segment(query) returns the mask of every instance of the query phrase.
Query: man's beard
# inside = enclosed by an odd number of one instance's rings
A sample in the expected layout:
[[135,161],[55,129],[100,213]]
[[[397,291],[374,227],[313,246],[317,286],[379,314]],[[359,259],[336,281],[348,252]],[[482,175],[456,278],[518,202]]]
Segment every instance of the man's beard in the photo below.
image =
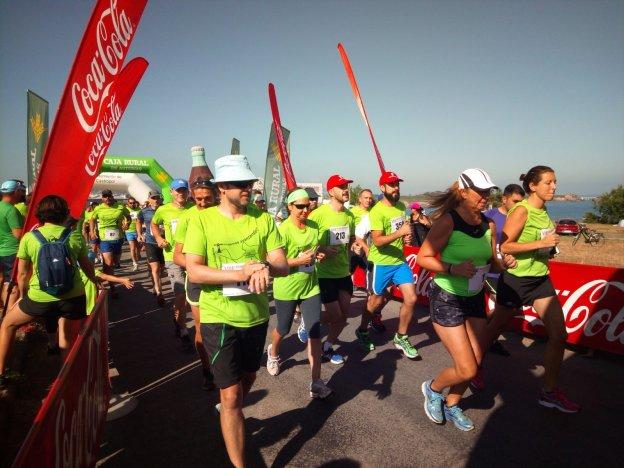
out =
[[249,203],[249,198],[247,198],[247,201],[243,202],[240,197],[236,198],[226,196],[230,204],[231,204],[242,210],[246,208]]
[[391,203],[393,204],[397,202],[400,198],[400,192],[398,191],[393,194],[385,193],[384,192],[384,197]]

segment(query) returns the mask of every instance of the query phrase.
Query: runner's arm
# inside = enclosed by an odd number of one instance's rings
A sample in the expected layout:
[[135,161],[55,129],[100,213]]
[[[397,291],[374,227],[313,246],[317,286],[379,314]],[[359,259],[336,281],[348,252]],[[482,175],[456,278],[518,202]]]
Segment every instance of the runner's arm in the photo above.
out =
[[439,258],[439,254],[447,244],[453,229],[453,224],[450,215],[445,215],[434,223],[430,232],[420,248],[417,257],[417,264],[428,271],[435,273],[448,273],[450,265],[442,262]]
[[156,241],[158,245],[161,249],[164,245],[168,243],[165,238],[161,237],[159,226],[153,222],[151,222],[151,228],[152,234]]
[[15,238],[19,240],[21,238],[22,234],[22,229],[20,228],[13,228],[15,229],[11,229],[11,232]]
[[250,261],[244,264],[242,269],[238,270],[222,270],[209,267],[205,263],[205,257],[190,253],[186,253],[186,258],[185,258],[188,277],[191,282],[202,284],[212,284],[219,285],[237,282],[248,281],[253,273],[266,267],[263,263],[256,261]]
[[[493,272],[502,272],[509,268],[513,268],[517,262],[513,256],[508,254],[500,253],[500,258],[497,249],[496,235],[491,236],[492,250],[491,264]],[[496,231],[496,227],[495,222],[490,219],[488,219],[490,230],[494,234]]]
[[137,238],[140,242],[144,242],[143,229],[143,223],[139,216],[137,216],[136,224],[137,234]]
[[384,236],[381,230],[372,230],[371,235],[372,243],[377,247],[382,247],[391,243],[398,239],[411,234],[411,228],[406,221],[401,227],[394,232]]
[[184,244],[182,243],[176,242],[175,245],[173,255],[173,260],[175,264],[180,266],[184,268],[186,268],[186,260],[185,255],[183,252],[183,248]]
[[30,260],[21,258],[18,258],[18,268],[17,281],[18,289],[21,298],[26,297],[29,281],[32,273]]
[[87,255],[81,255],[77,259],[80,267],[90,281],[96,284],[100,283],[95,274],[94,266],[92,262],[88,259]]
[[273,277],[285,276],[289,274],[289,267],[283,248],[277,248],[267,253],[266,257],[266,261],[269,265],[269,272]]
[[546,239],[525,243],[516,242],[521,234],[528,217],[528,212],[525,207],[519,206],[510,213],[507,218],[504,226],[500,246],[501,253],[514,254],[529,252],[537,249],[552,246],[545,243]]

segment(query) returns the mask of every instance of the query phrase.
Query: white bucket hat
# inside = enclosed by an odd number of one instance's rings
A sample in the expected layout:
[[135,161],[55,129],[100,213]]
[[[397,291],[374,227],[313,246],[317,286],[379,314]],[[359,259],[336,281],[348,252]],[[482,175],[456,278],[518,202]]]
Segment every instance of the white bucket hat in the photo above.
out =
[[224,182],[247,181],[254,181],[258,179],[251,170],[248,160],[245,155],[228,155],[218,158],[215,162],[215,176],[212,181],[213,183]]
[[487,190],[497,187],[486,172],[481,169],[475,168],[471,168],[463,171],[458,180],[459,186],[461,189],[474,188],[480,190]]

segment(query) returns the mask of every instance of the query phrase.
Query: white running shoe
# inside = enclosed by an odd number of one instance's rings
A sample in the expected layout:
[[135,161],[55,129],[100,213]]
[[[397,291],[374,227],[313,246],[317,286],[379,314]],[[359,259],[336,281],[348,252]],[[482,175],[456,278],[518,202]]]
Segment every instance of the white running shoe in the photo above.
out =
[[280,360],[279,356],[275,357],[272,356],[272,344],[269,344],[267,348],[267,365],[266,365],[268,373],[273,376],[278,376],[280,369]]
[[318,379],[310,383],[310,398],[323,400],[329,397],[334,393],[332,389],[328,387],[322,379]]

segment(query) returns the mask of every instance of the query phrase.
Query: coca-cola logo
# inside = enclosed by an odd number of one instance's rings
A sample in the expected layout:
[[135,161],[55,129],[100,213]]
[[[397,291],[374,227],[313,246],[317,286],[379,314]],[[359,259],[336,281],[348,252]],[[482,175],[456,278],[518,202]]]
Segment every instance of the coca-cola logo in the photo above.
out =
[[90,68],[82,81],[74,81],[71,86],[71,92],[73,107],[77,118],[84,131],[90,133],[94,132],[98,127],[110,88],[113,82],[112,78],[119,73],[130,44],[134,29],[124,10],[117,12],[117,0],[110,0],[110,7],[103,11],[95,28],[97,48],[90,62]]
[[98,170],[100,160],[104,155],[110,144],[123,114],[123,110],[117,102],[115,93],[105,103],[104,110],[93,145],[86,162],[85,167],[85,171],[91,176],[95,175]]
[[406,261],[411,270],[413,274],[416,293],[419,296],[428,296],[429,288],[433,277],[431,273],[427,270],[420,268],[417,263],[417,254],[413,253],[406,256]]

